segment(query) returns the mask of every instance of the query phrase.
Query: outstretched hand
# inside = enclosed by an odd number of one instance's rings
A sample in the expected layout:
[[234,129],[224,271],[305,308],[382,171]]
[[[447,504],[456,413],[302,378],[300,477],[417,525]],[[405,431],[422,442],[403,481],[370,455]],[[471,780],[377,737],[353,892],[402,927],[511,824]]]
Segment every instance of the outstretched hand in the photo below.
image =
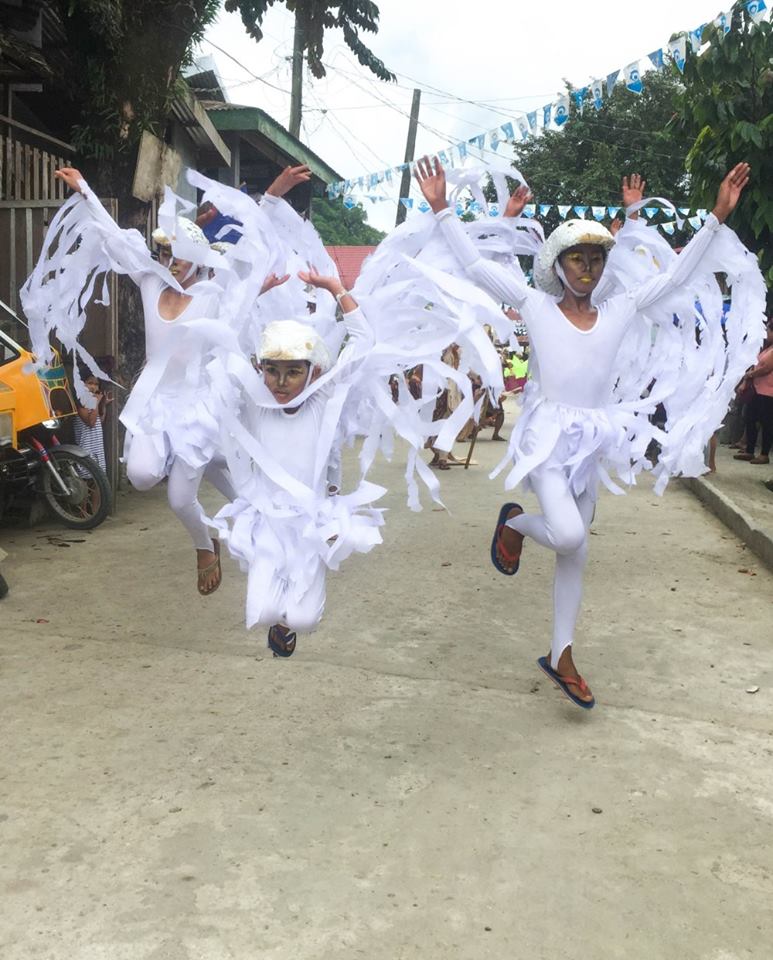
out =
[[55,171],[54,176],[64,182],[66,186],[75,192],[80,193],[81,189],[79,183],[85,179],[77,168],[63,167]]
[[335,297],[340,295],[346,292],[345,288],[337,276],[326,276],[322,275],[311,265],[308,271],[299,271],[298,276],[303,282],[317,288],[326,290]]
[[422,193],[433,211],[437,213],[448,206],[446,196],[446,180],[444,170],[438,158],[434,157],[434,163],[426,156],[417,162],[414,173]]
[[[637,173],[622,179],[621,193],[623,206],[626,211],[630,207],[643,199],[646,186],[646,181]],[[638,210],[630,214],[626,212],[626,216],[632,219],[637,219],[639,215]]]
[[285,167],[267,189],[266,194],[278,197],[282,197],[298,184],[306,182],[311,178],[311,169],[306,165],[299,165]]
[[749,182],[750,174],[750,164],[741,161],[724,178],[719,189],[715,206],[712,212],[720,223],[724,222],[734,210],[738,203],[741,193]]
[[266,276],[261,287],[260,294],[261,295],[273,288],[282,284],[289,280],[290,274],[279,276],[275,273],[271,273]]
[[529,188],[525,184],[521,184],[510,196],[503,215],[505,217],[519,217],[527,203],[532,199],[532,194]]

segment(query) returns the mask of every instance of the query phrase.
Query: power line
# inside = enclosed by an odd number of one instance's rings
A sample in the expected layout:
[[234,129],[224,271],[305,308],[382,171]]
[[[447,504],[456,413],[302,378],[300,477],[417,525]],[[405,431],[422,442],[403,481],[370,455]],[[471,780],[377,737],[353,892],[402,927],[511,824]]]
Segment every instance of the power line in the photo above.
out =
[[[290,91],[281,88],[265,80],[263,76],[258,76],[235,57],[208,38],[204,36],[203,41],[208,43],[217,50],[232,61],[252,77],[256,81],[263,83],[273,89],[288,96],[290,95]],[[267,75],[273,73],[278,68],[274,67]]]

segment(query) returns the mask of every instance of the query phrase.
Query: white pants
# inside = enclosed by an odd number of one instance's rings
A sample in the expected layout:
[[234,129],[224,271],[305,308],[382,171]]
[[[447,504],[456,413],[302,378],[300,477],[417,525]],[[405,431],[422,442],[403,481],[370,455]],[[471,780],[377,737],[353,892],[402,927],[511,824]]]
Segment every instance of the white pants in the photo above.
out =
[[311,582],[304,588],[300,588],[297,582],[278,576],[268,563],[257,563],[249,568],[247,591],[247,628],[259,624],[265,626],[280,624],[300,633],[314,632],[320,621],[325,608],[327,566],[316,557]]
[[554,619],[551,649],[551,666],[555,669],[562,651],[572,643],[582,597],[583,578],[588,548],[588,533],[595,509],[596,491],[587,491],[576,498],[572,493],[563,470],[559,468],[542,468],[529,475],[530,482],[542,508],[542,514],[523,514],[507,521],[507,525],[544,546],[556,552],[554,584]]
[[[214,459],[202,467],[193,468],[180,458],[174,458],[168,473],[168,498],[170,507],[191,536],[194,546],[198,550],[213,550],[213,543],[204,520],[204,514],[198,499],[198,492],[202,479],[206,479],[229,500],[233,500],[235,495],[224,459]],[[128,478],[133,487],[141,491],[149,490],[167,475],[153,438],[145,435],[133,435],[129,449],[126,465]]]

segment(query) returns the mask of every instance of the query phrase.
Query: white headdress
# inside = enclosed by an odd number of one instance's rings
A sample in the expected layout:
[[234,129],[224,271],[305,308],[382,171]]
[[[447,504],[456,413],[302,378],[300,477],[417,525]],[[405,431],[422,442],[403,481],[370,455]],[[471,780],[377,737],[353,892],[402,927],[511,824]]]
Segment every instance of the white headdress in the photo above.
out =
[[176,216],[174,235],[170,238],[165,230],[161,227],[157,227],[152,233],[152,240],[157,244],[164,246],[170,246],[175,241],[179,239],[183,239],[197,246],[205,246],[209,247],[209,242],[200,227],[186,217]]
[[330,355],[321,337],[310,325],[290,319],[269,323],[262,331],[259,354],[259,360],[284,360],[307,361],[313,366],[317,366],[324,372],[331,366]]
[[615,240],[611,232],[596,221],[575,219],[566,221],[557,227],[544,243],[534,261],[534,281],[538,288],[554,296],[560,296],[563,291],[563,286],[554,268],[560,254],[572,247],[582,244],[600,245],[607,251],[614,247]]

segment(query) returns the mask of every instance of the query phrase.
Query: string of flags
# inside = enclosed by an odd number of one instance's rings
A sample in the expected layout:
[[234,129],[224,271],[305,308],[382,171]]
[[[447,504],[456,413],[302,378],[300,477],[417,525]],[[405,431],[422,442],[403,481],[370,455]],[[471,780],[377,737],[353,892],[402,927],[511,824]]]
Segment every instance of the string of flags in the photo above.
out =
[[[593,219],[599,222],[613,220],[623,208],[619,206],[582,204],[539,203],[526,205],[522,213],[523,217],[542,220],[555,211],[562,220],[568,218]],[[644,206],[641,211],[647,219],[667,234],[672,235],[686,224],[698,231],[710,212],[705,209],[692,210],[684,207],[677,208],[675,213],[664,208],[653,206]],[[474,200],[467,202],[456,202],[455,213],[460,217],[466,214],[496,218],[503,214],[499,204],[494,202],[483,205]],[[431,209],[426,200],[416,200],[410,197],[401,197],[398,202],[408,209],[413,209],[427,214]],[[387,202],[391,198],[371,195],[364,198],[372,202]],[[358,203],[351,197],[346,197],[343,202],[346,207],[350,209]],[[656,223],[659,214],[671,218]]]
[[[590,84],[570,92],[578,112],[591,105],[596,111],[601,110],[605,97],[610,97],[616,84],[622,80],[628,89],[635,93],[643,93],[644,79],[641,72],[641,62],[645,61],[647,66],[659,71],[665,69],[669,58],[683,73],[688,54],[699,52],[707,23],[674,38],[665,46],[601,78],[594,79]],[[543,130],[563,128],[570,116],[570,95],[564,94],[537,110],[516,116],[512,120],[462,141],[451,143],[434,153],[444,166],[454,167],[457,162],[464,162],[471,151],[498,150],[503,143],[525,140]],[[413,164],[401,163],[387,169],[373,172],[351,179],[330,183],[326,188],[329,199],[344,197],[344,205],[351,207],[357,204],[351,194],[361,194],[379,187],[392,185]],[[746,0],[745,7],[752,20],[759,24],[770,12],[765,0]],[[718,15],[712,23],[725,34],[731,31],[732,10]],[[409,207],[413,206],[411,198],[399,198],[399,202]],[[374,202],[388,198],[366,195],[366,199]]]

